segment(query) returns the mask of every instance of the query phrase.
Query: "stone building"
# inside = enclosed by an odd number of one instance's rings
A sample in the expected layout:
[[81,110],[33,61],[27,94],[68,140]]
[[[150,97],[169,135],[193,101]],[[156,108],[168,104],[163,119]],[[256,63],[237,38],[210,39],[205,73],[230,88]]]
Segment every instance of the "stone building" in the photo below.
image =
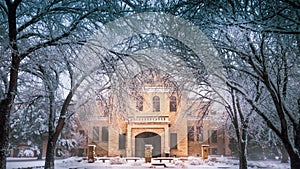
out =
[[194,156],[201,156],[201,145],[209,145],[210,155],[230,155],[227,134],[220,123],[220,119],[224,118],[222,112],[212,110],[209,101],[201,100],[196,100],[190,97],[187,92],[181,91],[179,86],[173,79],[157,70],[151,69],[140,73],[134,77],[128,86],[116,92],[112,91],[104,100],[103,97],[95,99],[95,102],[86,105],[78,111],[78,116],[80,123],[79,132],[87,137],[86,144],[82,145],[79,151],[79,155],[84,155],[88,145],[92,144],[96,145],[96,154],[99,156],[111,156],[144,157],[144,148],[145,144],[150,144],[153,146],[152,157],[165,156],[175,156],[179,157]]

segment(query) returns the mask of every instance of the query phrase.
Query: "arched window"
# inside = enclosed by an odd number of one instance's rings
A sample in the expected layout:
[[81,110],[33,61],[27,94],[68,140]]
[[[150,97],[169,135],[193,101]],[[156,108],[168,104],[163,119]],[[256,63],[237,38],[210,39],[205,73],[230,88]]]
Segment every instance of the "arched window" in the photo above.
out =
[[169,107],[170,112],[176,112],[177,110],[177,106],[176,97],[175,96],[171,96],[170,99],[170,104],[169,102],[170,109]]
[[153,112],[159,112],[160,110],[160,98],[158,96],[154,96],[153,99]]
[[142,96],[138,96],[136,100],[136,109],[139,111],[143,111],[143,97]]

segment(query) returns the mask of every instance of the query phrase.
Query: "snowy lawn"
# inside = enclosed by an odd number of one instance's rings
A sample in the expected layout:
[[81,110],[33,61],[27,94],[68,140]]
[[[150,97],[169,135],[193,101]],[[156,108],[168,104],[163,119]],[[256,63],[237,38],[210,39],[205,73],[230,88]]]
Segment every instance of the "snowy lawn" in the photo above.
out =
[[[119,158],[111,158],[111,160],[106,160],[103,164],[102,160],[97,160],[93,163],[89,163],[81,158],[77,157],[73,157],[65,159],[59,159],[55,160],[55,169],[90,169],[109,168],[113,169],[138,168],[164,168],[164,166],[154,165],[160,162],[152,159],[152,164],[148,163],[145,163],[143,159],[136,161],[131,160],[127,162],[125,159]],[[183,161],[176,159],[170,163],[167,161],[162,162],[169,168],[189,168],[212,169],[219,169],[223,168],[234,169],[238,169],[238,161],[227,158],[221,157],[214,157],[204,161],[201,158],[189,157],[187,161]],[[7,164],[7,168],[12,169],[33,167],[40,168],[44,165],[44,160],[22,159],[13,159],[9,158]],[[249,168],[258,169],[258,168],[273,169],[289,169],[291,165],[287,164],[282,164],[278,161],[266,160],[268,161],[249,161]]]

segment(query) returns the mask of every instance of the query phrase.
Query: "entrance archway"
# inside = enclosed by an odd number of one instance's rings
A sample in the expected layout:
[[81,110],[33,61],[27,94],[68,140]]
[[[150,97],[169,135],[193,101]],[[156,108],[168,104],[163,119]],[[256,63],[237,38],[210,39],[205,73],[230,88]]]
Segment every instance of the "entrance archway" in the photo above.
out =
[[161,136],[155,133],[151,132],[145,132],[138,134],[135,138],[135,156],[140,157],[144,157],[145,155],[145,148],[144,150],[145,144],[151,144],[153,147],[152,153],[152,157],[160,157],[161,155]]

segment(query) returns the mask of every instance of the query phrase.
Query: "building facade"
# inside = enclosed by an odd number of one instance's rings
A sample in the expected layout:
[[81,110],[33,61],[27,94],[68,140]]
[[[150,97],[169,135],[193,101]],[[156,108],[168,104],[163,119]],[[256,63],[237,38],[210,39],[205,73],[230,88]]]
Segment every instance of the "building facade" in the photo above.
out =
[[229,140],[226,132],[220,123],[220,119],[224,118],[222,112],[212,111],[209,101],[199,100],[190,98],[187,93],[179,90],[178,84],[168,76],[157,70],[147,70],[136,75],[126,90],[110,93],[106,99],[101,98],[95,99],[95,102],[86,105],[78,110],[79,127],[78,131],[87,138],[86,143],[79,148],[79,155],[86,155],[87,145],[91,144],[96,145],[96,154],[99,156],[109,156],[144,157],[144,146],[149,144],[153,146],[152,157],[167,156],[175,156],[179,157],[194,156],[201,156],[201,145],[209,145],[210,150],[209,154],[216,155],[230,155],[230,151],[228,147]]

